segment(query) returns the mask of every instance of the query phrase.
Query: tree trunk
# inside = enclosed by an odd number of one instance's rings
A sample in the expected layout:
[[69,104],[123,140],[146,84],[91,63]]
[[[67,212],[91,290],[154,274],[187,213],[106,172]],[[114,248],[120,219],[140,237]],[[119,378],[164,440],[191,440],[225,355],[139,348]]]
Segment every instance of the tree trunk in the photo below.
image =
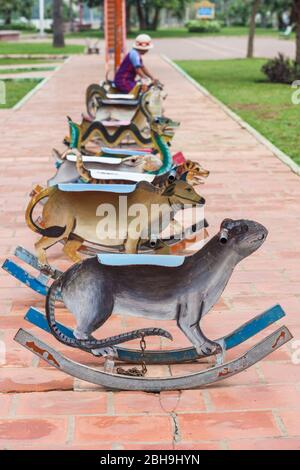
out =
[[151,26],[151,29],[155,31],[158,29],[160,16],[161,9],[160,7],[156,7],[155,10]]
[[282,12],[280,11],[281,12],[277,12],[277,16],[278,28],[281,32],[282,31],[285,29],[285,25],[282,18]]
[[126,26],[127,32],[130,32],[131,30],[131,8],[132,6],[130,2],[126,2]]
[[145,15],[142,4],[142,1],[140,0],[136,0],[137,15],[138,15],[139,22],[139,26],[140,30],[144,30],[147,29],[147,25]]
[[297,64],[300,65],[300,0],[294,0],[293,10],[294,16],[296,23],[296,57],[295,59]]
[[256,17],[261,1],[262,0],[253,0],[252,10],[251,15],[249,29],[248,44],[247,57],[249,58],[253,58],[254,48],[254,43],[255,33],[256,23],[255,21]]
[[82,1],[80,1],[79,4],[79,23],[80,27],[81,27],[84,21],[84,5]]
[[73,0],[70,0],[69,3],[69,14],[70,30],[72,32],[74,32],[74,22],[73,5]]
[[63,13],[63,9],[62,0],[53,0],[53,47],[60,48],[64,47],[65,46],[64,37],[64,28]]
[[4,14],[5,19],[4,24],[6,25],[10,25],[12,21],[11,22],[12,16],[12,12],[11,10],[7,10]]
[[144,12],[146,28],[148,30],[152,29],[151,28],[150,15],[150,11],[151,7],[149,5],[147,1],[146,1],[144,5]]

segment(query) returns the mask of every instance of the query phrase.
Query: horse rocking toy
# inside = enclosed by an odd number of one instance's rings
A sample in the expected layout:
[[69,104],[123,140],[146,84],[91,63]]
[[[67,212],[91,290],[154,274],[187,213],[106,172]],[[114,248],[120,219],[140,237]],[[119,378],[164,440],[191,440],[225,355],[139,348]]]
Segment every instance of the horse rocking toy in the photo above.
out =
[[[72,361],[25,330],[20,329],[15,338],[17,342],[56,368],[74,377],[113,389],[154,391],[188,389],[208,385],[232,376],[252,366],[289,341],[293,337],[285,325],[279,328],[238,358],[225,362],[226,351],[242,343],[285,315],[279,305],[263,313],[225,337],[214,340],[207,338],[201,328],[201,320],[217,302],[230,279],[236,265],[259,248],[266,240],[267,230],[261,225],[253,221],[225,219],[221,225],[220,230],[204,247],[191,256],[108,255],[99,255],[76,264],[57,278],[46,292],[46,316],[35,309],[30,309],[25,318],[31,323],[50,333],[60,342],[73,348],[78,348],[99,358],[104,357],[104,368],[91,368]],[[191,343],[191,347],[183,349],[145,351],[145,337],[158,336],[172,341],[171,335],[163,328],[145,328],[98,340],[91,335],[108,320],[112,313],[142,317],[147,319],[176,321],[179,328]],[[212,356],[216,358],[214,366],[195,373],[181,376],[146,377],[148,364],[175,364],[195,361]],[[76,328],[72,330],[57,322],[55,316],[55,300],[62,301],[77,321]],[[141,351],[119,347],[119,345],[137,338],[141,338]],[[114,364],[120,362],[142,364],[142,368],[125,369]]]

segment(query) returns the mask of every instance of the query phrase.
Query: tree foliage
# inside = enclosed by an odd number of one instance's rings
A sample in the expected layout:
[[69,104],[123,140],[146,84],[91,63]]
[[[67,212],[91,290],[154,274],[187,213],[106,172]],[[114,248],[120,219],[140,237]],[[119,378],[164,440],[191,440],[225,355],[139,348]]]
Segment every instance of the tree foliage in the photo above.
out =
[[0,14],[3,18],[6,25],[12,24],[12,17],[15,15],[23,16],[27,18],[27,19],[31,19],[32,8],[35,0],[0,0]]
[[136,0],[135,2],[139,24],[141,30],[156,30],[159,24],[161,10],[164,8],[172,12],[176,16],[180,18],[184,15],[185,8],[188,3],[190,3],[190,0]]

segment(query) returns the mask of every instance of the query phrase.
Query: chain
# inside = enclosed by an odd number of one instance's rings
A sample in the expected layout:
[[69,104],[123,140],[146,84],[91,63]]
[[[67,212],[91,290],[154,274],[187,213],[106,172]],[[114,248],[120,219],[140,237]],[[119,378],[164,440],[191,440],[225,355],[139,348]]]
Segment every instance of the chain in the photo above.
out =
[[142,353],[141,358],[142,356],[142,370],[143,376],[145,376],[147,372],[147,368],[145,360],[145,355],[146,347],[147,347],[144,335],[142,335],[142,337],[140,341],[140,348]]
[[145,376],[147,372],[147,368],[146,363],[144,359],[145,354],[146,346],[145,336],[143,334],[140,341],[141,356],[142,360],[141,364],[143,368],[139,369],[136,367],[126,370],[120,367],[117,368],[116,371],[119,375],[133,376],[138,377],[143,377]]

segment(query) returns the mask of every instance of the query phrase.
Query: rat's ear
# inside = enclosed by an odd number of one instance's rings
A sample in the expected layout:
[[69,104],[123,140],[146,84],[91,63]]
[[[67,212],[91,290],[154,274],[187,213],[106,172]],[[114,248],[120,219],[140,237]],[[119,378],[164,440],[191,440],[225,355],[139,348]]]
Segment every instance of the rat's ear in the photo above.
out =
[[173,195],[174,195],[176,186],[173,182],[172,184],[168,185],[164,191],[163,190],[162,196],[165,196],[169,197]]
[[226,220],[225,218],[221,224],[221,225],[220,229],[225,228],[230,230],[232,227],[234,223],[234,220],[229,218],[226,218]]

